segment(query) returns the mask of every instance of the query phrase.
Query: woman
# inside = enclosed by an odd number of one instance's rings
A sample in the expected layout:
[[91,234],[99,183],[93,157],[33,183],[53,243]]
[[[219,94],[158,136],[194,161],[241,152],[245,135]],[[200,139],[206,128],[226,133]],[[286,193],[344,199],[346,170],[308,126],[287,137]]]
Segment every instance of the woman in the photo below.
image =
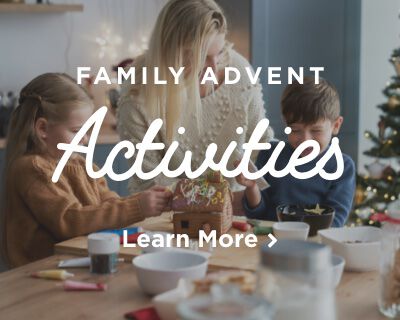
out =
[[[249,63],[226,43],[227,24],[221,8],[212,0],[170,0],[161,11],[152,34],[147,52],[135,60],[136,79],[142,79],[140,72],[144,66],[149,70],[159,67],[159,79],[167,79],[167,84],[155,86],[152,72],[148,72],[147,84],[131,84],[127,81],[123,86],[118,111],[118,129],[122,140],[131,140],[134,144],[141,142],[151,122],[158,117],[164,121],[163,127],[154,142],[163,142],[168,146],[174,139],[181,145],[170,162],[171,171],[179,166],[186,150],[192,150],[192,170],[196,169],[203,162],[206,148],[212,141],[219,147],[214,161],[219,161],[230,141],[237,141],[239,146],[246,142],[257,124],[265,115],[261,88],[260,84],[252,85],[246,75],[245,67],[250,67]],[[160,175],[153,180],[141,180],[135,176],[131,178],[129,185],[130,192],[138,192],[156,183],[166,186],[173,184],[176,180]],[[143,163],[143,171],[148,172],[157,166],[163,157],[165,151],[152,151],[146,153]],[[240,82],[234,85],[224,83],[224,71],[227,66],[236,67],[242,75]],[[218,86],[209,81],[204,84],[199,83],[208,68],[211,68],[218,80]],[[178,70],[182,65],[185,69],[178,84],[174,84],[174,80],[168,66]],[[229,180],[233,191],[242,189],[233,178]],[[272,130],[265,133],[264,142],[272,137]],[[184,134],[177,134],[177,129],[182,126],[186,129]],[[242,135],[235,132],[238,127],[244,128]],[[234,162],[233,156],[230,165]]]

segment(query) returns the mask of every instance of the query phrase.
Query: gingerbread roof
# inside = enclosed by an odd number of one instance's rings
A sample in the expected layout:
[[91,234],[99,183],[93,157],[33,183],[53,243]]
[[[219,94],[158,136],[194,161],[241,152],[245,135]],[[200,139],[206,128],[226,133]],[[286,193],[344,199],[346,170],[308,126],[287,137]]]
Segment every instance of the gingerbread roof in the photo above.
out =
[[207,178],[189,179],[183,179],[178,182],[174,194],[172,202],[172,210],[179,212],[222,212],[224,209],[224,205],[226,201],[231,201],[228,182],[223,177],[216,179],[215,173]]

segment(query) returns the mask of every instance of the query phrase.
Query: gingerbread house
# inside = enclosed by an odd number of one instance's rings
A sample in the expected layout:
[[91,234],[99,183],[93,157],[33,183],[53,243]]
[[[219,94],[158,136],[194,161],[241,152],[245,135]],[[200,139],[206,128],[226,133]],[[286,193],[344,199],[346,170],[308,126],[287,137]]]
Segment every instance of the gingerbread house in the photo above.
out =
[[228,231],[232,225],[233,208],[232,207],[232,195],[230,191],[229,184],[219,172],[213,172],[208,174],[206,178],[190,179],[183,179],[178,182],[174,194],[172,202],[174,233],[187,234],[193,238],[198,238],[200,230],[204,230],[207,234],[213,230],[215,230],[218,237]]

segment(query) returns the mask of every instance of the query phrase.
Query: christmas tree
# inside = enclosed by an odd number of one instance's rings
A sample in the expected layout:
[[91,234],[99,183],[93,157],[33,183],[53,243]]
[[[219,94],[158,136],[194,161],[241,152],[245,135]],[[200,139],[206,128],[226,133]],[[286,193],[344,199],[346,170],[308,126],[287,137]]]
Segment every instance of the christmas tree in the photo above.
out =
[[391,159],[400,157],[400,48],[394,50],[391,56],[390,61],[395,68],[397,75],[393,76],[384,89],[383,92],[387,99],[385,103],[380,104],[378,107],[382,112],[378,125],[378,133],[376,134],[370,131],[365,131],[365,137],[371,140],[374,145],[371,149],[364,152],[365,155],[375,158],[373,162],[366,166],[368,174],[357,176],[357,186],[354,212],[351,218],[357,224],[378,224],[370,219],[370,215],[378,212],[385,213],[389,203],[399,198],[400,192],[400,171],[395,169],[383,159]]

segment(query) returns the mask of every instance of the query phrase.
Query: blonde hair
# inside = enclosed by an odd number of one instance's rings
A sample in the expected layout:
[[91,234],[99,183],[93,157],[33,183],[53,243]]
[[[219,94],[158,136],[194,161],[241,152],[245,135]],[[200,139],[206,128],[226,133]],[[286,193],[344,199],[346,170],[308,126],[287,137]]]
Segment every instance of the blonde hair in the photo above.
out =
[[8,263],[6,251],[6,241],[5,226],[6,222],[5,201],[7,200],[6,189],[7,182],[11,177],[9,175],[11,164],[20,157],[26,154],[45,154],[47,150],[44,142],[35,134],[35,124],[38,118],[42,117],[46,119],[50,122],[61,122],[66,120],[72,110],[86,106],[93,107],[93,103],[83,88],[77,85],[74,79],[65,74],[57,73],[46,73],[35,78],[24,87],[20,93],[19,104],[12,114],[7,135],[6,158],[4,169],[4,175],[2,195],[2,202],[0,220],[2,235],[1,254],[3,258],[4,262]]
[[[145,109],[152,118],[162,118],[166,127],[167,140],[171,141],[174,135],[184,107],[189,109],[184,111],[197,115],[197,120],[200,121],[201,105],[199,87],[199,75],[206,60],[212,34],[225,34],[227,30],[226,19],[221,8],[212,0],[170,0],[164,7],[160,13],[150,39],[148,51],[142,56],[137,58],[134,64],[137,75],[136,79],[141,79],[142,66],[151,70],[155,67],[159,68],[160,79],[166,79],[168,84],[155,86],[153,72],[148,73],[148,82],[153,85],[144,85],[140,83],[133,86],[130,91],[131,94],[143,96]],[[172,67],[176,70],[183,66],[185,67],[185,74],[184,79],[180,78],[179,84],[174,84],[174,79],[167,67]]]
[[19,105],[14,111],[11,117],[7,138],[6,157],[6,168],[8,168],[18,157],[28,153],[41,154],[46,152],[46,148],[44,142],[35,134],[35,124],[37,119],[41,117],[53,122],[61,122],[67,118],[71,110],[85,106],[93,106],[93,103],[83,88],[77,85],[74,79],[65,74],[57,73],[46,73],[35,78],[24,87],[20,92]]

